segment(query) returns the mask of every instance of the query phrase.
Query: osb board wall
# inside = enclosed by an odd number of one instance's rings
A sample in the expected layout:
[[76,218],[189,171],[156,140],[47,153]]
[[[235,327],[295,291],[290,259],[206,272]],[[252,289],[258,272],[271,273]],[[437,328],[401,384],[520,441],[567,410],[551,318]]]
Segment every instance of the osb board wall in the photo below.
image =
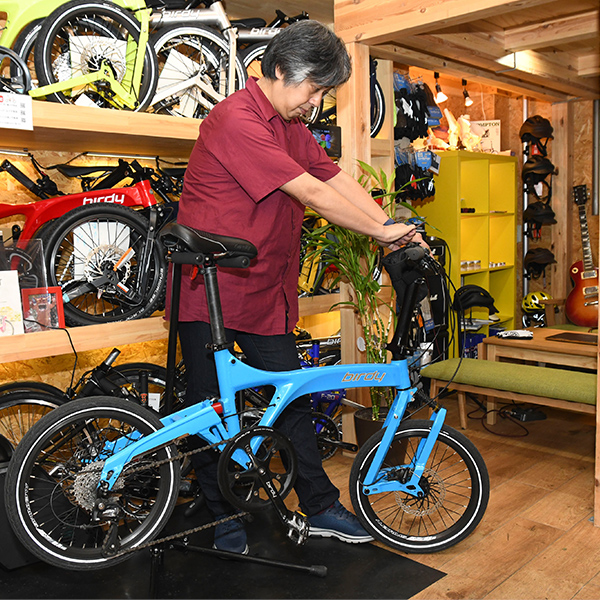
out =
[[[83,373],[96,367],[107,357],[113,346],[107,346],[107,348],[79,353],[76,358],[74,354],[53,356],[52,349],[48,349],[49,356],[45,358],[0,364],[0,385],[5,383],[23,381],[40,381],[51,384],[63,390],[70,386],[73,372],[74,378],[73,384],[76,384]],[[134,362],[149,362],[166,368],[167,340],[159,340],[123,346],[119,346],[121,353],[114,365]],[[11,343],[7,339],[5,343]]]
[[[52,348],[48,348],[48,358],[0,364],[0,384],[15,381],[32,380],[45,382],[63,389],[70,385],[75,362],[75,354],[53,356]],[[166,367],[166,340],[119,346],[121,353],[115,364],[122,364],[128,362],[149,362]],[[88,156],[62,152],[37,151],[32,154],[43,167],[70,162],[75,165],[117,165],[117,158]],[[0,176],[0,202],[14,204],[37,201],[39,199],[4,171]],[[84,372],[94,368],[105,358],[113,347],[107,340],[107,348],[79,353],[77,357],[74,379],[75,384]],[[1,153],[0,162],[7,159],[19,168],[35,181],[39,176],[28,158],[17,154]],[[53,169],[46,171],[57,184],[60,190],[66,193],[81,192],[80,180],[65,178]],[[0,219],[0,226],[8,241],[12,224],[21,219]],[[155,166],[152,160],[138,160],[145,166]],[[3,343],[12,343],[9,339],[4,338]]]

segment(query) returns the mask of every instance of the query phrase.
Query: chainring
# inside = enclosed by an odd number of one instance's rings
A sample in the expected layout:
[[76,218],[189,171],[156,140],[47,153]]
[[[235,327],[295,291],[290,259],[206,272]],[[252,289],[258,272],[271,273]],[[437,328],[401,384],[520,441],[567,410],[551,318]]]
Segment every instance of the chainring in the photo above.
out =
[[297,456],[292,444],[287,437],[270,427],[258,426],[241,432],[228,443],[220,456],[218,464],[218,482],[223,496],[234,506],[240,509],[249,511],[265,509],[272,505],[266,486],[273,493],[284,499],[292,489],[297,473]]

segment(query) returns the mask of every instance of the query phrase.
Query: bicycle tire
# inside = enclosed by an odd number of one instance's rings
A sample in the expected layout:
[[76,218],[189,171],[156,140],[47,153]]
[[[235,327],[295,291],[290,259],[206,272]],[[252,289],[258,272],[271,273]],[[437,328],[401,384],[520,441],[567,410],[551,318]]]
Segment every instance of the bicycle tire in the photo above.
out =
[[37,392],[55,397],[59,400],[64,397],[62,390],[52,385],[37,381],[24,380],[12,382],[6,384],[0,385],[0,403],[6,395],[18,392]]
[[[428,553],[441,551],[453,546],[468,536],[476,527],[485,513],[490,491],[489,478],[484,461],[472,442],[453,428],[443,425],[420,482],[426,494],[422,499],[399,492],[383,492],[379,494],[367,495],[362,492],[364,478],[382,441],[384,430],[374,434],[360,450],[353,463],[350,476],[350,496],[357,516],[364,527],[378,540],[387,545],[408,553]],[[389,469],[410,463],[419,442],[429,434],[433,422],[424,420],[411,420],[400,425],[382,465]],[[407,475],[408,469],[399,469],[379,473],[376,480],[399,478]]]
[[[100,69],[101,61],[107,61],[116,79],[130,92],[134,92],[131,81],[127,81],[141,32],[140,23],[135,17],[119,6],[104,0],[74,0],[59,7],[45,19],[35,44],[34,58],[36,71],[40,86],[49,85]],[[103,88],[102,83],[74,87],[69,91],[47,94],[48,100],[65,104],[91,104],[106,108],[119,108],[111,98],[112,91],[109,87],[107,94]],[[149,42],[144,55],[141,82],[134,111],[143,111],[150,105],[157,83],[157,59]],[[79,66],[74,63],[78,56],[80,61]],[[97,41],[89,43],[94,36]],[[129,39],[134,40],[132,44],[127,43]],[[125,43],[128,49],[122,50]]]
[[[336,108],[337,102],[335,88],[323,96],[320,106],[313,111],[307,118],[307,123],[314,126],[325,125],[337,125],[337,115]],[[371,95],[370,124],[370,137],[375,138],[381,130],[386,115],[385,98],[379,80],[375,80],[373,91]]]
[[[31,79],[31,89],[38,88],[38,82],[35,67],[34,57],[35,49],[35,44],[43,23],[43,19],[38,19],[28,24],[19,34],[14,44],[13,49],[21,58],[28,67]],[[11,68],[11,76],[13,76],[13,72]]]
[[26,433],[44,416],[65,402],[64,397],[59,397],[51,393],[32,388],[12,389],[2,393],[0,400],[0,435],[6,439],[14,450],[21,441]]
[[[31,88],[31,76],[28,68],[24,60],[13,50],[0,45],[0,65],[2,65],[0,80],[0,92],[20,94],[27,94]],[[4,76],[5,70],[7,67],[8,77]]]
[[243,64],[249,77],[253,76],[258,78],[262,77],[262,72],[261,63],[262,57],[270,41],[266,42],[259,42],[250,46],[242,51],[241,55]]
[[[96,279],[103,271],[108,272],[124,254],[128,248],[132,248],[134,252],[124,269],[118,269],[119,284],[128,289],[136,289],[139,273],[139,261],[148,232],[149,222],[138,210],[107,203],[100,205],[89,205],[75,208],[52,225],[44,239],[45,264],[50,285],[63,288],[63,297],[83,282]],[[131,303],[115,284],[102,284],[73,298],[64,304],[65,321],[69,325],[85,325],[142,318],[151,315],[163,300],[166,289],[167,268],[162,246],[157,240],[149,257],[149,279],[139,302]]]
[[[5,490],[7,516],[18,538],[34,556],[54,566],[74,570],[94,570],[114,565],[128,559],[130,555],[112,556],[106,549],[111,530],[116,537],[109,542],[117,545],[119,551],[131,550],[150,541],[161,531],[171,514],[178,496],[180,473],[178,461],[167,462],[163,465],[128,475],[125,469],[112,492],[104,501],[117,513],[111,524],[110,517],[100,515],[100,521],[93,520],[99,471],[92,471],[94,463],[99,464],[112,455],[117,438],[125,445],[137,431],[145,436],[163,427],[160,419],[153,412],[121,399],[105,397],[95,397],[68,404],[56,409],[30,429],[16,449],[7,471]],[[174,457],[175,446],[168,446],[146,456],[149,461]],[[144,457],[134,463],[142,465]]]
[[[201,76],[202,81],[222,96],[227,96],[227,80],[228,44],[225,38],[216,30],[200,25],[190,25],[182,24],[168,27],[153,34],[150,42],[158,59],[159,74],[157,92],[161,91],[162,87],[172,85],[190,80],[194,77]],[[161,103],[152,100],[154,110],[177,116],[204,118],[217,103],[207,92],[203,92],[199,86],[192,82],[189,87]],[[236,55],[236,90],[244,88],[248,76],[240,58]]]

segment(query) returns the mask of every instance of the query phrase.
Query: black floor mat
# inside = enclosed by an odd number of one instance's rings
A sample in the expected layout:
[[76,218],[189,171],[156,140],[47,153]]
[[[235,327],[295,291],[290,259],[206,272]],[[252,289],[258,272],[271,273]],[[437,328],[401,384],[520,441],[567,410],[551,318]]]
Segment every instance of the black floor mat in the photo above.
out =
[[[396,598],[407,599],[430,585],[446,574],[382,549],[372,544],[347,544],[331,539],[309,539],[304,546],[296,546],[286,538],[283,528],[271,511],[255,514],[247,526],[250,555],[308,566],[323,565],[327,567],[327,576],[321,577],[287,569],[233,560],[227,560],[206,554],[170,548],[153,557],[149,549],[136,554],[127,561],[105,570],[85,572],[66,571],[38,562],[12,570],[0,569],[0,597],[5,599],[46,598],[72,599],[77,598],[176,598],[180,599],[227,598]],[[183,518],[183,507],[178,507],[163,535],[191,528],[209,520],[207,514],[202,513],[189,519]],[[213,530],[209,529],[193,535],[189,541],[192,546],[208,547],[212,546]],[[152,583],[153,559],[156,567]]]

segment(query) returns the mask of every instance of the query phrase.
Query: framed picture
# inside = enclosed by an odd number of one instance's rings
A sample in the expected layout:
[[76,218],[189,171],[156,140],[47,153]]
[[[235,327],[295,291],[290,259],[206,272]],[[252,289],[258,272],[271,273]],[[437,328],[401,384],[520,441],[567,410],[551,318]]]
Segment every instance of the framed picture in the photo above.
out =
[[62,289],[58,286],[46,287],[24,289],[21,291],[25,332],[32,332],[65,327],[63,302],[62,297]]

